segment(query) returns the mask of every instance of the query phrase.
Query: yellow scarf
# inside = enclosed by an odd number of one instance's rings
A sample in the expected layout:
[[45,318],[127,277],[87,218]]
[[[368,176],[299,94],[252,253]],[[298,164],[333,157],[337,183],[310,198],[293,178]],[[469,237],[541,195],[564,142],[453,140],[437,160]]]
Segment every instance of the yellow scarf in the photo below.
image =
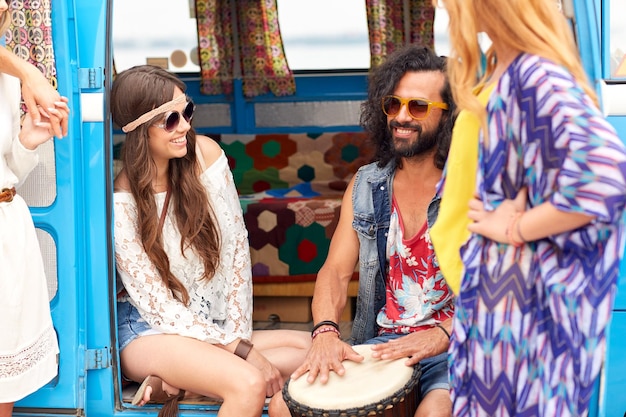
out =
[[[463,265],[460,255],[460,247],[470,238],[470,233],[467,228],[470,223],[468,216],[468,205],[475,192],[478,161],[478,142],[480,126],[479,120],[474,114],[462,109],[457,118],[453,129],[451,145],[447,161],[445,182],[438,217],[430,233],[441,271],[449,287],[455,294],[459,294],[463,270]],[[485,106],[494,87],[495,83],[481,90],[477,87],[478,100]]]

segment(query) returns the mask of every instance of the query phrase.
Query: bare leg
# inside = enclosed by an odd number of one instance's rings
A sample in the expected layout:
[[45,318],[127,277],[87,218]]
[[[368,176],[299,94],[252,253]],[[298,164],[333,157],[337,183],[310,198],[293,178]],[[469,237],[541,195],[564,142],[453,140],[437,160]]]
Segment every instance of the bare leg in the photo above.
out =
[[[252,341],[265,357],[279,369],[286,381],[293,371],[302,364],[309,349],[311,344],[311,337],[309,332],[288,330],[262,330],[253,332]],[[277,392],[271,399],[268,409],[268,413],[270,417],[291,417],[291,414],[284,400],[281,392]]]
[[434,389],[427,393],[420,403],[413,417],[450,417],[452,414],[452,405],[449,390],[443,389]]
[[311,345],[311,338],[310,333],[305,331],[285,330],[259,330],[253,332],[252,338],[252,342],[257,349],[274,365],[279,369],[284,378],[288,378],[295,369],[302,364]]
[[0,403],[0,417],[11,417],[14,404],[13,402],[9,403]]
[[291,413],[282,395],[282,392],[278,392],[271,398],[270,403],[268,409],[268,413],[269,417],[291,417]]
[[125,375],[131,379],[141,381],[149,375],[155,375],[168,382],[170,386],[205,396],[223,399],[218,416],[227,416],[256,417],[260,416],[265,402],[265,381],[261,373],[252,365],[242,360],[231,353],[205,342],[176,335],[152,335],[137,338],[121,352],[122,369]]

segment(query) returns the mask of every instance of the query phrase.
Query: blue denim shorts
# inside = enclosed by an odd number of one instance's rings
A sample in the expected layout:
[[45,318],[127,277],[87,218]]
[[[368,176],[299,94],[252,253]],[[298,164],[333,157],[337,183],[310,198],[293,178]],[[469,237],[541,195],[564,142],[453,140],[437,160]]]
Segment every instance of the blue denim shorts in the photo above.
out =
[[124,301],[120,302],[117,302],[117,314],[118,336],[119,351],[121,352],[128,344],[138,337],[147,334],[158,334],[158,332],[153,331],[150,326],[140,315],[137,309],[128,301]]
[[[448,353],[445,352],[433,357],[424,359],[420,361],[421,373],[419,388],[419,401],[430,391],[436,389],[444,389],[449,390],[450,386],[449,382],[448,363]],[[406,335],[400,334],[385,334],[366,341],[364,344],[381,344]]]

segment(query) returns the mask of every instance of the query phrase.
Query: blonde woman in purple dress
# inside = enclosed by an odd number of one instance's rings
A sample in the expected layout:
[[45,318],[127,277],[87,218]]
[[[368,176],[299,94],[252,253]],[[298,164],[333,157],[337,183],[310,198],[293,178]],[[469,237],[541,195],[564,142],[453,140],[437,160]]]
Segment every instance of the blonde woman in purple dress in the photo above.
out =
[[[456,172],[453,166],[447,167],[446,184],[455,182],[455,174],[475,179],[469,201],[446,201],[445,186],[441,207],[454,203],[468,208],[470,238],[460,247],[463,270],[456,306],[450,349],[451,388],[454,416],[585,416],[588,412],[590,400],[603,362],[607,327],[611,317],[624,242],[622,218],[626,197],[626,149],[611,125],[603,117],[594,91],[586,79],[569,26],[554,0],[439,0],[448,12],[451,47],[449,74],[455,100],[462,112],[469,112],[481,122],[479,133],[460,135],[463,142],[474,141],[478,156],[477,172]],[[484,79],[478,80],[482,61],[478,35],[484,31],[491,40]],[[476,88],[492,88],[485,107],[476,96]],[[453,135],[451,156],[460,142]]]

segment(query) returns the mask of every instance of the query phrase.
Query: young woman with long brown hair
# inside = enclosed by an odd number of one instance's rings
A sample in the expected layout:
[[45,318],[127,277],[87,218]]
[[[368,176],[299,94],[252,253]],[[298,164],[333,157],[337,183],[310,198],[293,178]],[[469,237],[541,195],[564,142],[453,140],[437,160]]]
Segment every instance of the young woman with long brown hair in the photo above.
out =
[[[310,344],[309,333],[286,330],[252,331],[252,279],[247,234],[237,193],[225,154],[217,143],[206,136],[196,135],[191,125],[195,105],[185,96],[185,84],[172,73],[154,66],[137,66],[118,74],[112,87],[111,104],[113,119],[126,134],[122,156],[123,168],[115,181],[115,243],[117,267],[123,289],[118,295],[118,327],[122,371],[125,377],[138,382],[146,380],[152,390],[182,397],[182,391],[222,399],[219,416],[260,416],[267,396],[271,397],[282,388],[284,379],[301,363]],[[150,392],[140,393],[139,405],[150,399]],[[166,382],[151,384],[155,376]]]

